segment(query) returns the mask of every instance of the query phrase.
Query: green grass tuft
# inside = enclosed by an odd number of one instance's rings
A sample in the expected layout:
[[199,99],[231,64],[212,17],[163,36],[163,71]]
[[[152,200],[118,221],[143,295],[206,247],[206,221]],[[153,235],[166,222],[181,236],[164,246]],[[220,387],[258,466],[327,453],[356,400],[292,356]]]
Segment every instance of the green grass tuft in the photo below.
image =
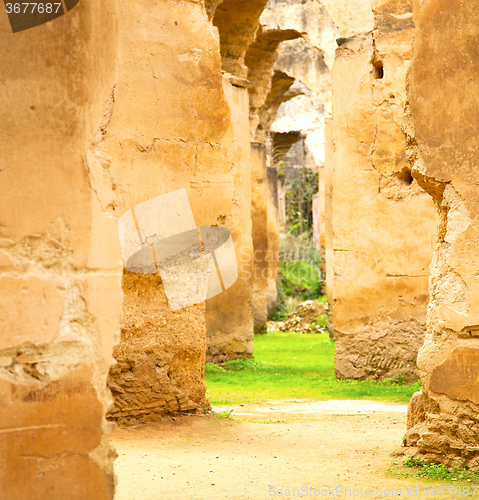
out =
[[225,363],[225,369],[231,371],[241,371],[256,372],[260,370],[265,369],[267,365],[263,362],[259,361],[255,361],[254,359],[248,358],[239,358],[241,359],[232,360]]
[[233,420],[234,418],[233,414],[233,410],[225,411],[227,410],[223,411],[222,411],[216,414],[217,417],[221,419],[228,419]]
[[224,372],[225,370],[224,368],[215,364],[211,363],[206,363],[205,368],[205,376],[211,376],[219,374]]
[[[479,483],[479,470],[475,469],[468,469],[465,467],[457,467],[449,468],[443,464],[426,464],[422,458],[416,458],[412,456],[406,456],[403,462],[399,464],[395,459],[388,470],[390,474],[397,477],[406,479],[415,478],[423,480],[425,482],[436,482],[436,485],[431,487],[428,491],[431,497],[451,497],[451,494],[459,494],[459,496],[468,496],[471,492],[471,488]],[[450,489],[452,487],[444,484],[453,485],[452,488],[457,488],[461,490],[460,493]],[[438,480],[442,482],[437,484]]]

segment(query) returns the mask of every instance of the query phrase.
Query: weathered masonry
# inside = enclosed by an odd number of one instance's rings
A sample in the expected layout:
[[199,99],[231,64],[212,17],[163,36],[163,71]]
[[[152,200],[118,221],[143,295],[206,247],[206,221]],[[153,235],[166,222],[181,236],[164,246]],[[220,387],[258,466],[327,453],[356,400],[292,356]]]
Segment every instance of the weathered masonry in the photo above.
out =
[[327,261],[329,294],[332,301],[336,347],[335,367],[337,376],[343,378],[367,378],[404,377],[407,381],[416,378],[416,357],[424,338],[428,297],[428,271],[435,239],[435,211],[432,201],[413,177],[406,157],[404,136],[401,127],[406,99],[406,74],[410,59],[414,26],[412,20],[412,3],[401,0],[385,1],[375,12],[375,26],[373,31],[340,40],[333,72],[333,115],[326,177],[330,183],[326,190],[330,197],[329,208]]
[[434,0],[414,3],[414,20],[416,28],[413,57],[409,75],[408,110],[406,125],[409,158],[414,167],[413,175],[434,201],[439,213],[437,245],[431,267],[430,291],[431,299],[428,312],[428,329],[425,343],[419,352],[418,363],[424,391],[415,395],[410,406],[407,440],[411,452],[416,452],[428,461],[479,468],[479,249],[478,245],[479,219],[478,199],[479,103],[475,89],[479,74],[477,47],[474,36],[479,26],[479,14],[474,3]]
[[[250,268],[252,261],[250,156],[248,92],[240,78],[221,72],[220,42],[216,28],[208,20],[201,4],[162,2],[152,10],[150,0],[145,0],[134,5],[122,4],[119,15],[120,49],[119,81],[111,92],[112,116],[104,131],[102,150],[111,158],[119,204],[118,215],[156,196],[185,188],[197,226],[224,226],[231,231],[239,264],[239,278],[231,288],[202,304],[193,305],[177,311],[169,310],[159,275],[137,274],[124,270],[123,282],[124,302],[121,341],[114,354],[118,363],[110,372],[109,385],[115,397],[115,407],[108,416],[125,425],[158,420],[165,413],[180,411],[202,411],[208,407],[203,379],[206,348],[208,361],[219,361],[252,354],[253,319],[250,301],[252,285]],[[227,35],[223,25],[219,37]]]

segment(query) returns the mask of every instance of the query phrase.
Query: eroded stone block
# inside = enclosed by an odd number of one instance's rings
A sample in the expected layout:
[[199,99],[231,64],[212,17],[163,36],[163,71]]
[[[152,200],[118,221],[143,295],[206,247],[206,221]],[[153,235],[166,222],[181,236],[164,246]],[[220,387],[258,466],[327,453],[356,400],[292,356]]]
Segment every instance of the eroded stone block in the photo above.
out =
[[38,345],[50,343],[55,337],[59,330],[61,318],[64,306],[64,286],[61,280],[55,280],[38,277],[15,277],[5,276],[0,278],[0,287],[2,291],[0,298],[0,348],[5,349],[29,342]]
[[479,405],[479,348],[461,347],[456,347],[445,361],[434,369],[431,375],[429,389],[434,392],[438,393],[445,394],[454,400],[469,401]]

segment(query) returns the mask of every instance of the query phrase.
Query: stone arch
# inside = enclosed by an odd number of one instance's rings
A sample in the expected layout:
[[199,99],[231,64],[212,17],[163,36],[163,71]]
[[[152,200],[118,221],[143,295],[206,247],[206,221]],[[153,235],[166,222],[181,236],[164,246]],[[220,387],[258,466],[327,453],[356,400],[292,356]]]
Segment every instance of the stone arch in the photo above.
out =
[[220,37],[220,48],[224,71],[245,78],[247,75],[247,70],[244,62],[245,56],[249,46],[254,40],[258,27],[261,14],[268,0],[252,0],[248,2],[238,2],[235,0],[225,0],[216,8],[213,19],[213,23],[218,29]]

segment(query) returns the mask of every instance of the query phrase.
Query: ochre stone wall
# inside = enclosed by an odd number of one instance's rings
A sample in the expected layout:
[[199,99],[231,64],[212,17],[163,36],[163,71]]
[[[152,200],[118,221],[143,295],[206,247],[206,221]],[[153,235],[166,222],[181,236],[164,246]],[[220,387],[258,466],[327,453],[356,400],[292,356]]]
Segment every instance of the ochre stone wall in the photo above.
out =
[[260,25],[255,39],[248,49],[245,58],[245,63],[248,69],[249,93],[251,136],[262,143],[267,141],[265,134],[269,131],[269,127],[262,123],[265,121],[262,116],[265,103],[272,105],[270,96],[274,73],[273,67],[278,56],[281,44],[286,40],[298,38],[300,34],[294,30],[265,29]]
[[331,186],[331,246],[326,258],[332,258],[333,276],[327,277],[332,289],[334,332],[336,343],[335,368],[339,378],[378,378],[403,376],[407,381],[416,378],[416,356],[424,338],[428,291],[428,272],[435,235],[436,213],[430,198],[411,176],[405,152],[405,142],[401,127],[405,103],[405,78],[411,55],[413,29],[411,4],[400,0],[391,0],[375,11],[376,26],[374,31],[351,38],[338,49],[333,75],[333,108]]
[[117,365],[110,370],[109,387],[114,396],[115,406],[109,415],[110,419],[117,420],[119,424],[124,425],[157,421],[166,413],[201,410],[209,407],[205,394],[203,377],[204,371],[205,349],[204,304],[196,304],[178,311],[170,311],[160,276],[152,274],[141,275],[124,270],[123,280],[124,302],[121,342],[114,350]]
[[[112,159],[112,168],[120,206],[118,215],[147,200],[182,188],[186,189],[197,225],[217,224],[219,215],[231,209],[232,178],[226,172],[224,154],[219,145],[230,124],[230,110],[223,91],[217,38],[200,4],[163,1],[153,3],[149,0],[134,3],[121,3],[119,13],[120,53],[119,78],[113,94],[113,116],[105,132],[104,150]],[[114,353],[118,364],[111,369],[109,383],[116,403],[108,417],[124,425],[157,420],[167,412],[202,410],[207,404],[203,376],[206,346],[205,304],[198,304],[173,312],[168,307],[161,279],[156,275],[128,273],[125,269],[123,279],[124,300],[121,340]],[[217,196],[212,203],[212,187],[209,181],[216,175],[217,190],[228,191],[227,200]]]
[[197,226],[219,225],[229,228],[235,244],[239,270],[241,256],[248,259],[236,283],[224,293],[202,304],[193,305],[177,311],[170,311],[161,280],[158,275],[136,274],[124,271],[123,282],[124,297],[121,341],[114,354],[118,364],[111,370],[109,385],[115,397],[115,406],[108,417],[126,425],[159,420],[163,414],[179,411],[202,411],[208,406],[203,378],[208,337],[208,357],[251,355],[253,330],[251,304],[251,281],[248,267],[251,263],[251,189],[249,179],[249,137],[247,89],[230,85],[228,75],[222,77],[218,35],[199,3],[154,2],[144,0],[133,5],[127,3],[120,6],[120,77],[112,95],[113,116],[105,131],[104,151],[111,156],[121,215],[138,204],[160,195],[185,187]]
[[479,76],[475,35],[479,26],[479,13],[474,3],[433,0],[414,3],[414,21],[416,25],[414,52],[409,75],[408,112],[405,128],[408,140],[408,154],[413,165],[413,175],[435,202],[439,214],[438,241],[431,267],[430,288],[431,301],[428,312],[428,328],[425,342],[419,353],[418,364],[424,392],[416,394],[410,406],[407,439],[410,453],[416,452],[428,461],[479,468],[479,280],[477,271],[479,259],[478,157],[479,145],[478,122],[479,104],[476,94],[476,83]]
[[97,2],[83,0],[72,11],[53,21],[12,35],[6,14],[0,20],[2,55],[0,98],[2,109],[0,152],[0,339],[0,497],[6,499],[112,499],[114,490],[113,463],[114,453],[107,442],[111,427],[104,418],[111,401],[106,383],[114,338],[119,329],[121,268],[115,219],[112,215],[114,200],[107,159],[98,153],[104,108],[116,79],[117,47],[116,2],[108,0]]
[[[335,39],[339,36],[336,27],[332,24],[329,12],[326,10],[324,2],[320,2],[315,0],[269,0],[267,5],[261,16],[260,21],[267,29],[278,28],[282,30],[294,30],[304,38],[306,46],[313,47],[321,51],[327,65],[331,68],[334,61]],[[296,61],[300,67],[302,65],[309,66],[312,62],[306,58]],[[311,82],[312,88],[319,83],[320,79],[315,82]],[[359,15],[356,9],[355,15]],[[316,56],[313,54],[313,62]],[[353,0],[346,0],[350,3]],[[309,74],[312,76],[313,72]]]
[[[334,148],[332,132],[333,132],[333,125],[332,118],[325,118],[325,155],[324,180],[324,191],[325,199],[324,203],[325,217],[324,229],[325,257],[325,291],[330,309],[331,311],[334,304],[333,296],[334,280],[334,250],[333,241],[334,237],[333,226],[333,215],[332,211],[333,203],[332,195],[333,179],[333,162]],[[334,317],[330,314],[330,322],[334,328]]]
[[255,333],[262,333],[266,331],[268,317],[276,312],[277,296],[278,255],[279,249],[278,208],[278,194],[277,189],[278,177],[276,168],[267,166],[266,145],[252,142],[251,155],[252,199],[252,233],[254,252],[253,293],[252,297]]

